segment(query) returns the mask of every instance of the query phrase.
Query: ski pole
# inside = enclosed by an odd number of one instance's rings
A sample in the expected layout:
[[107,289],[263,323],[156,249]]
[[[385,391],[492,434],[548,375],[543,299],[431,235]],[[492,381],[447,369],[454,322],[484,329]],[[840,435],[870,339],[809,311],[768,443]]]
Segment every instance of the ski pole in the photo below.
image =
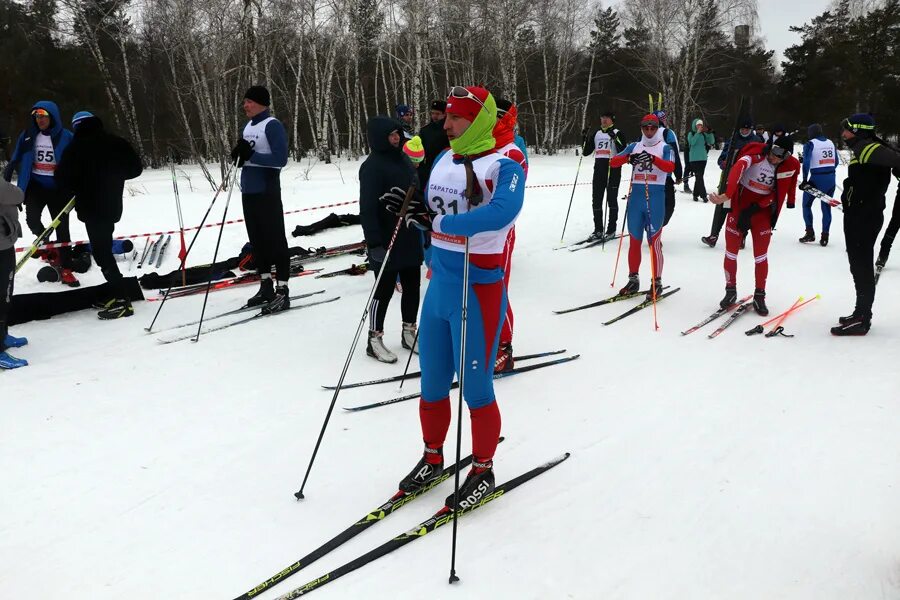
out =
[[[647,173],[644,174],[645,192],[645,197],[647,212],[647,223],[646,230],[648,238],[648,243],[650,251],[651,273],[651,293],[654,321],[654,327],[658,332],[659,328],[657,317],[657,295],[659,291],[656,287],[656,261],[653,237],[651,234],[651,213],[649,191],[649,185],[647,181]],[[661,234],[662,228],[656,233],[661,245]]]
[[[456,464],[459,464],[461,457],[462,425],[462,418],[464,383],[465,375],[467,370],[466,366],[467,312],[469,285],[469,265],[470,251],[469,238],[466,237],[464,256],[462,303],[461,310],[461,323],[458,379],[459,383],[458,392],[456,455]],[[457,542],[458,518],[453,518],[451,560],[449,583],[460,581],[455,570]],[[455,476],[453,500],[454,511],[458,509],[459,501],[460,469],[455,469]],[[477,459],[473,453],[473,462]]]
[[345,361],[319,434],[299,490],[294,495],[297,500],[305,499],[303,492],[324,436],[327,427],[352,359],[356,347],[366,321],[373,298],[379,283],[386,269],[392,250],[400,229],[404,222],[408,208],[416,190],[416,185],[414,181],[408,189],[402,205],[398,214],[396,223],[389,243],[385,252],[385,256],[369,294]]
[[[192,240],[184,254],[181,258],[181,269],[184,273],[186,259],[194,245],[219,195],[226,183],[237,170],[236,167],[230,165],[231,170],[226,172],[225,176],[214,196],[193,236]],[[148,333],[151,332],[154,325],[160,314],[162,309],[166,302],[172,289],[173,285],[170,277],[170,283],[153,319],[148,327],[144,328]],[[138,266],[139,269],[144,259]]]
[[400,381],[399,389],[402,389],[403,384],[405,381],[410,366],[413,353],[413,348],[415,348],[417,343],[419,332],[417,328],[413,344],[410,349],[407,363],[402,377]]
[[62,219],[72,210],[75,204],[76,197],[74,195],[47,228],[37,237],[21,259],[17,262],[14,273],[17,273],[28,260],[32,257],[39,247],[60,224]]
[[181,269],[182,273],[182,285],[186,285],[186,274],[183,259],[187,253],[185,243],[183,218],[180,197],[175,169],[174,158],[170,163],[173,184],[173,188],[179,225],[180,243],[179,258],[182,259]]
[[226,220],[231,197],[236,183],[238,171],[237,164],[237,159],[235,159],[231,184],[226,198],[226,202],[212,261],[210,265],[208,280],[207,281],[205,294],[196,336],[192,338],[192,342],[198,342],[202,331],[202,327],[210,289],[212,285],[212,280],[216,261]]
[[625,209],[623,215],[622,229],[620,234],[618,247],[613,276],[609,287],[614,287],[619,262],[628,218],[628,212],[634,176],[633,171],[629,186],[628,192],[625,197],[626,201]]
[[[560,240],[562,244],[569,217],[580,170],[583,158],[583,153],[579,151],[580,154],[575,179],[572,190],[563,228]],[[582,149],[586,138],[586,134],[582,139]]]

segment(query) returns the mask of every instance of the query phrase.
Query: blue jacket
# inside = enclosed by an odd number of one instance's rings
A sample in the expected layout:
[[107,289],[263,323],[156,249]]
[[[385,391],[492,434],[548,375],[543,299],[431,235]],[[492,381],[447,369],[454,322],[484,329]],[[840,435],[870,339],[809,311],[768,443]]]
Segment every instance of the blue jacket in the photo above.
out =
[[[3,178],[7,181],[11,181],[14,169],[18,171],[18,187],[25,192],[31,179],[34,154],[35,136],[40,132],[32,116],[32,121],[29,127],[19,135],[16,145],[11,158],[3,173]],[[57,105],[51,101],[39,101],[34,104],[31,110],[42,108],[48,111],[51,116],[50,132],[57,165],[73,136],[72,132],[63,128]],[[56,189],[56,183],[53,177],[39,176],[35,180],[44,187]]]
[[[288,146],[286,132],[282,123],[276,119],[266,124],[265,133],[271,149],[271,153],[254,152],[250,159],[254,164],[266,166],[262,167],[248,165],[242,166],[241,179],[241,192],[247,194],[268,193],[280,190],[280,169],[287,164],[288,154]],[[250,121],[256,124],[271,116],[269,111],[265,110]]]

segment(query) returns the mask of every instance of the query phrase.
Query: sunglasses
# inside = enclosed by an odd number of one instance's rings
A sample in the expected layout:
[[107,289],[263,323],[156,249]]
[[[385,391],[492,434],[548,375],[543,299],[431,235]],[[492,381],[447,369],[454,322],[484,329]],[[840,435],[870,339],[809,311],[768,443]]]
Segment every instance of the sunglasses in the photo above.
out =
[[32,110],[32,116],[41,116],[50,117],[49,112],[44,109],[38,109]]
[[454,86],[451,91],[449,95],[453,98],[462,99],[470,99],[474,101],[478,104],[483,108],[485,108],[484,102],[477,97],[471,92],[464,87],[460,86]]

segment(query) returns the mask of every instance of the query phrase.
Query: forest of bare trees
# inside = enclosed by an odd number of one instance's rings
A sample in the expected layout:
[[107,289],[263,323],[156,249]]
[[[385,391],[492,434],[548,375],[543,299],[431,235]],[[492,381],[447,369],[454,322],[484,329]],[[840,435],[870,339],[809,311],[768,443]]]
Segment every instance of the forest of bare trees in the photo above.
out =
[[[535,152],[550,153],[577,141],[583,126],[595,123],[602,109],[616,110],[624,127],[647,110],[647,94],[661,95],[673,128],[681,135],[692,118],[702,116],[726,136],[740,106],[766,119],[790,122],[792,107],[778,100],[797,94],[758,37],[755,0],[625,0],[613,7],[583,0],[513,0],[434,2],[407,0],[34,0],[25,4],[0,0],[0,24],[13,33],[0,46],[16,48],[26,64],[0,67],[9,90],[1,101],[3,137],[23,126],[29,104],[38,98],[54,99],[66,114],[88,107],[133,141],[148,164],[156,164],[172,151],[185,158],[218,162],[232,145],[243,120],[238,106],[248,84],[264,84],[272,90],[272,109],[287,125],[294,158],[313,156],[320,160],[366,153],[365,123],[370,115],[390,113],[398,102],[412,105],[422,126],[430,103],[457,84],[481,84],[519,104],[520,130]],[[897,0],[864,6],[846,0],[825,14],[831,19],[861,20],[873,10],[882,11],[885,43],[894,50],[895,71],[900,48]],[[798,78],[807,62],[828,49],[808,48],[785,64],[782,72]],[[898,83],[885,80],[869,102],[877,110],[897,97]],[[798,47],[817,41],[810,24],[797,23]],[[867,106],[839,106],[829,120]]]

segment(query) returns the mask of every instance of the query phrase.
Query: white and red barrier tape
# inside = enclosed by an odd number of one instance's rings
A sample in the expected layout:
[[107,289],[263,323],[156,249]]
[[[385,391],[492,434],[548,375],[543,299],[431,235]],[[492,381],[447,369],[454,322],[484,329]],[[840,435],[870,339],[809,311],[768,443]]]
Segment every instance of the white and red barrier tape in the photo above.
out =
[[[359,200],[355,200],[307,208],[285,211],[284,215],[294,214],[304,212],[349,205],[357,204]],[[178,234],[181,230],[149,232],[122,236],[116,236],[114,240],[134,239],[164,235]],[[39,247],[42,249],[47,249],[88,244],[89,240],[80,240],[82,241],[63,242],[59,242],[44,244]],[[525,185],[526,189],[531,188],[569,187],[572,184],[540,184],[536,185]],[[245,219],[235,219],[224,221],[224,225],[243,223]],[[202,228],[208,228],[222,226],[222,222],[204,224]],[[15,252],[22,252],[28,250],[30,246],[16,247]],[[201,226],[185,227],[184,232],[198,230]],[[591,182],[582,182],[575,185],[591,185]]]

